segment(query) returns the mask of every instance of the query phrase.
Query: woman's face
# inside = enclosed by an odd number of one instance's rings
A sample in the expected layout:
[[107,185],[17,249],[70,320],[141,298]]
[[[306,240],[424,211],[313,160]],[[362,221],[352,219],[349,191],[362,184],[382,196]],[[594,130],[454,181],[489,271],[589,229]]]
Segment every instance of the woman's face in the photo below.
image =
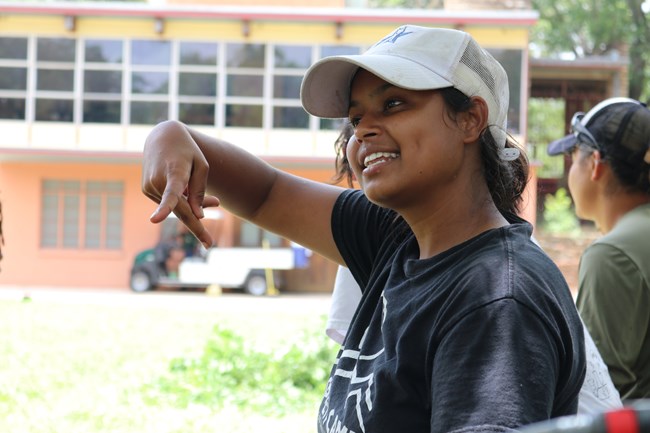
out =
[[461,167],[464,152],[463,135],[456,123],[448,116],[442,96],[436,90],[414,91],[397,87],[360,68],[352,83],[349,116],[355,131],[356,140],[352,140],[347,147],[347,155],[351,168],[368,198],[377,204],[397,210],[404,207],[417,205],[430,198],[439,199],[444,196],[447,184],[456,178]]

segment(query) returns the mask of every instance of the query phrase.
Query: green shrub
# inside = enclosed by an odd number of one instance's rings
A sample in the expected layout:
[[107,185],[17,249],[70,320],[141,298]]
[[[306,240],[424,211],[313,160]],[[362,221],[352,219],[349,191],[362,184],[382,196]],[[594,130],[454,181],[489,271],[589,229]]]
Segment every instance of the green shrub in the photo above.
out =
[[547,194],[545,197],[543,217],[544,215],[544,222],[543,227],[544,231],[550,234],[555,234],[573,236],[578,236],[580,233],[580,227],[578,219],[575,214],[572,207],[572,201],[565,188],[559,188],[555,194]]
[[217,409],[233,405],[244,411],[251,411],[267,415],[280,415],[317,408],[325,390],[326,382],[336,356],[337,346],[321,333],[304,334],[300,344],[292,343],[283,350],[272,353],[266,353],[249,346],[243,338],[230,330],[216,326],[201,356],[196,358],[177,358],[172,360],[168,374],[145,387],[148,404],[159,404],[162,400],[173,406],[183,408],[197,404]]

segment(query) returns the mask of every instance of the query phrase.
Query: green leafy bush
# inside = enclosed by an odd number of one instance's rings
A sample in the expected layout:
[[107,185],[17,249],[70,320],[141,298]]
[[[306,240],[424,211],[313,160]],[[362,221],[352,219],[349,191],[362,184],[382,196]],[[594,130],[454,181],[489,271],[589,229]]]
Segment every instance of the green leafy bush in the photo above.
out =
[[572,208],[572,201],[565,188],[559,188],[554,195],[550,194],[545,195],[544,210],[544,222],[543,227],[545,232],[551,234],[577,236],[581,233],[579,222]]
[[281,415],[317,407],[324,392],[327,379],[335,358],[337,346],[321,333],[304,334],[300,344],[292,343],[283,350],[267,353],[257,350],[246,343],[243,338],[231,330],[216,326],[201,356],[196,358],[177,358],[172,360],[168,374],[153,383],[146,386],[145,393],[150,404],[159,404],[162,400],[176,407],[185,408],[191,405],[202,405],[217,409],[229,406],[236,406],[241,410],[270,415]]

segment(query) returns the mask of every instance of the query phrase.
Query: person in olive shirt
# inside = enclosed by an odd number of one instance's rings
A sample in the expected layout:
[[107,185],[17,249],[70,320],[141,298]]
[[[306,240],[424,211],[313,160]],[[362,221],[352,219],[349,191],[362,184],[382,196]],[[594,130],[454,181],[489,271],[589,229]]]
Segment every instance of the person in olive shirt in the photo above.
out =
[[613,381],[624,401],[650,397],[650,110],[638,101],[626,98],[612,98],[601,102],[587,113],[576,113],[572,122],[572,134],[550,144],[548,153],[552,155],[570,153],[573,160],[568,177],[568,183],[575,205],[576,214],[582,219],[594,221],[602,236],[587,248],[581,258],[579,269],[578,309],[608,368]]

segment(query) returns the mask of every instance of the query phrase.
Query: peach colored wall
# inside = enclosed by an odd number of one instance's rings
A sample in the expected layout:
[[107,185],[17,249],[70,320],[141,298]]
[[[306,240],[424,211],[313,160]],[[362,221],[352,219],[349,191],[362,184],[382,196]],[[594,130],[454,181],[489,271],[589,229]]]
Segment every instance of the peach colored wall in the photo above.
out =
[[[157,238],[157,229],[146,221],[154,208],[152,204],[140,191],[140,166],[136,164],[121,165],[78,163],[53,164],[43,163],[5,163],[0,164],[0,184],[3,207],[3,230],[5,234],[4,258],[0,275],[0,284],[50,286],[111,288],[128,286],[130,264],[136,252],[150,246]],[[40,248],[41,182],[43,178],[62,179],[122,180],[125,186],[124,201],[124,233],[122,250],[113,252],[85,250],[49,250]]]
[[[137,163],[120,164],[3,162],[0,166],[0,199],[3,205],[3,230],[5,235],[4,258],[0,265],[0,285],[83,288],[87,287],[127,289],[131,264],[136,253],[152,246],[158,241],[159,233],[158,227],[149,222],[148,218],[155,208],[155,204],[143,195],[140,189],[141,165]],[[66,250],[62,249],[48,250],[40,247],[41,179],[95,180],[122,180],[125,186],[124,201],[123,248],[119,251]],[[293,173],[329,183],[334,169],[307,170],[303,169],[295,170],[289,169]]]

